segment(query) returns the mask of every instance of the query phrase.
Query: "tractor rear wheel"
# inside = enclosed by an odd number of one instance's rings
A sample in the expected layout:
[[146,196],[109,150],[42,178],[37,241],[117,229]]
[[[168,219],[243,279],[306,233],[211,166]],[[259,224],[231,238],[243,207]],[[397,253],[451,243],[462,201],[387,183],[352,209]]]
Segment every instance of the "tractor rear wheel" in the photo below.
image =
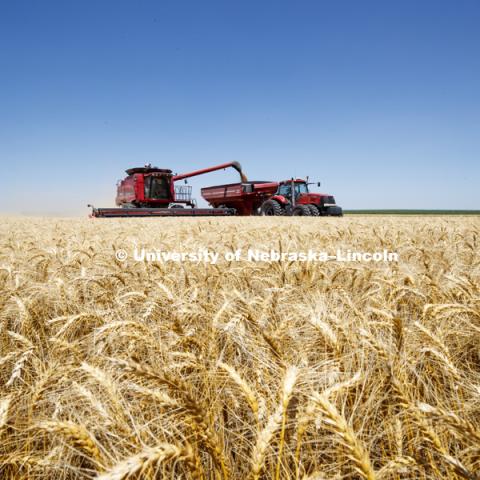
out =
[[295,206],[292,212],[292,215],[295,216],[311,216],[310,210],[307,205],[302,205],[304,204]]
[[262,215],[269,216],[279,216],[283,215],[283,209],[279,202],[275,200],[268,200],[263,203],[261,207],[261,211]]
[[320,216],[320,213],[316,205],[312,204],[311,203],[308,207],[310,211],[311,216]]

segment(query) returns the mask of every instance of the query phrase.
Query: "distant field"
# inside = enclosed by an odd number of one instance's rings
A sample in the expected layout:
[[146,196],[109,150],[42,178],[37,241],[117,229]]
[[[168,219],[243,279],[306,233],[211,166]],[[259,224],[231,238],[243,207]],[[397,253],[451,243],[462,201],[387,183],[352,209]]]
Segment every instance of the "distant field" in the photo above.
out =
[[[0,479],[5,480],[155,480],[159,479],[230,480],[477,480],[480,469],[480,220],[475,217],[438,216],[431,218],[374,215],[337,218],[288,217],[152,219],[61,219],[5,218],[0,223]],[[200,253],[204,249],[222,253],[247,248],[291,252],[311,249],[318,251],[399,252],[399,262],[280,261],[266,262],[171,263],[135,261],[131,252],[140,249]],[[115,258],[121,248],[129,255],[125,262]]]
[[386,209],[384,210],[344,210],[344,213],[350,215],[480,215],[480,210],[406,210]]

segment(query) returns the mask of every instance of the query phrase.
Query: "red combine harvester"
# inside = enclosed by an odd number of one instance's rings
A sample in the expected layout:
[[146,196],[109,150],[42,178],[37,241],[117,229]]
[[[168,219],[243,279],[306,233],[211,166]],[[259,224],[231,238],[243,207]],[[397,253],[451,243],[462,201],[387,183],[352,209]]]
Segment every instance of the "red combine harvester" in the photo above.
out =
[[302,179],[292,179],[280,182],[272,182],[260,181],[246,182],[201,188],[201,196],[214,208],[232,208],[240,215],[256,215],[279,216],[283,215],[306,216],[343,216],[342,208],[336,205],[334,197],[327,194],[309,192],[309,182]]
[[137,217],[160,216],[216,216],[233,215],[237,212],[230,207],[212,208],[196,208],[196,202],[191,196],[191,186],[185,185],[175,185],[175,182],[199,175],[231,167],[239,172],[242,182],[247,181],[239,162],[230,162],[178,175],[173,175],[171,170],[154,167],[148,165],[144,167],[137,167],[126,170],[127,177],[117,183],[116,205],[120,208],[96,208],[91,205],[92,210],[91,217]]

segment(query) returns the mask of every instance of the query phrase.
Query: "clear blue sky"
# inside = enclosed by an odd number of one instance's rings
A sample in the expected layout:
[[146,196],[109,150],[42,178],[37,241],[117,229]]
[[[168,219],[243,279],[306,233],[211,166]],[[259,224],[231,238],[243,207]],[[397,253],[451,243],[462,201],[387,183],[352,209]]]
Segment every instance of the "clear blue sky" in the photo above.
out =
[[[214,1],[0,0],[0,156],[1,168],[0,211],[18,213],[87,215],[86,203],[112,207],[116,182],[126,168],[150,162],[180,172],[231,160],[240,161],[250,179],[278,179],[307,175],[322,182],[321,190],[335,195],[339,204],[347,208],[480,208],[480,4],[478,0],[441,1],[403,0]],[[215,173],[192,182],[195,188],[238,179],[234,172]]]

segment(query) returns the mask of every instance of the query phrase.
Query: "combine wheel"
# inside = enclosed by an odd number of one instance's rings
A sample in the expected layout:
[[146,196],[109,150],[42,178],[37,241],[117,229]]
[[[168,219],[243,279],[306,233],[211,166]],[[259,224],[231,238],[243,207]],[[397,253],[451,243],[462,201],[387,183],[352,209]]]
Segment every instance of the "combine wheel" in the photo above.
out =
[[306,206],[309,208],[311,216],[320,216],[320,213],[316,205],[312,204]]
[[295,206],[292,212],[292,215],[295,216],[311,216],[310,209],[307,205],[299,205]]
[[269,216],[279,216],[283,215],[283,209],[279,202],[275,200],[267,200],[262,204],[261,211],[262,215]]

